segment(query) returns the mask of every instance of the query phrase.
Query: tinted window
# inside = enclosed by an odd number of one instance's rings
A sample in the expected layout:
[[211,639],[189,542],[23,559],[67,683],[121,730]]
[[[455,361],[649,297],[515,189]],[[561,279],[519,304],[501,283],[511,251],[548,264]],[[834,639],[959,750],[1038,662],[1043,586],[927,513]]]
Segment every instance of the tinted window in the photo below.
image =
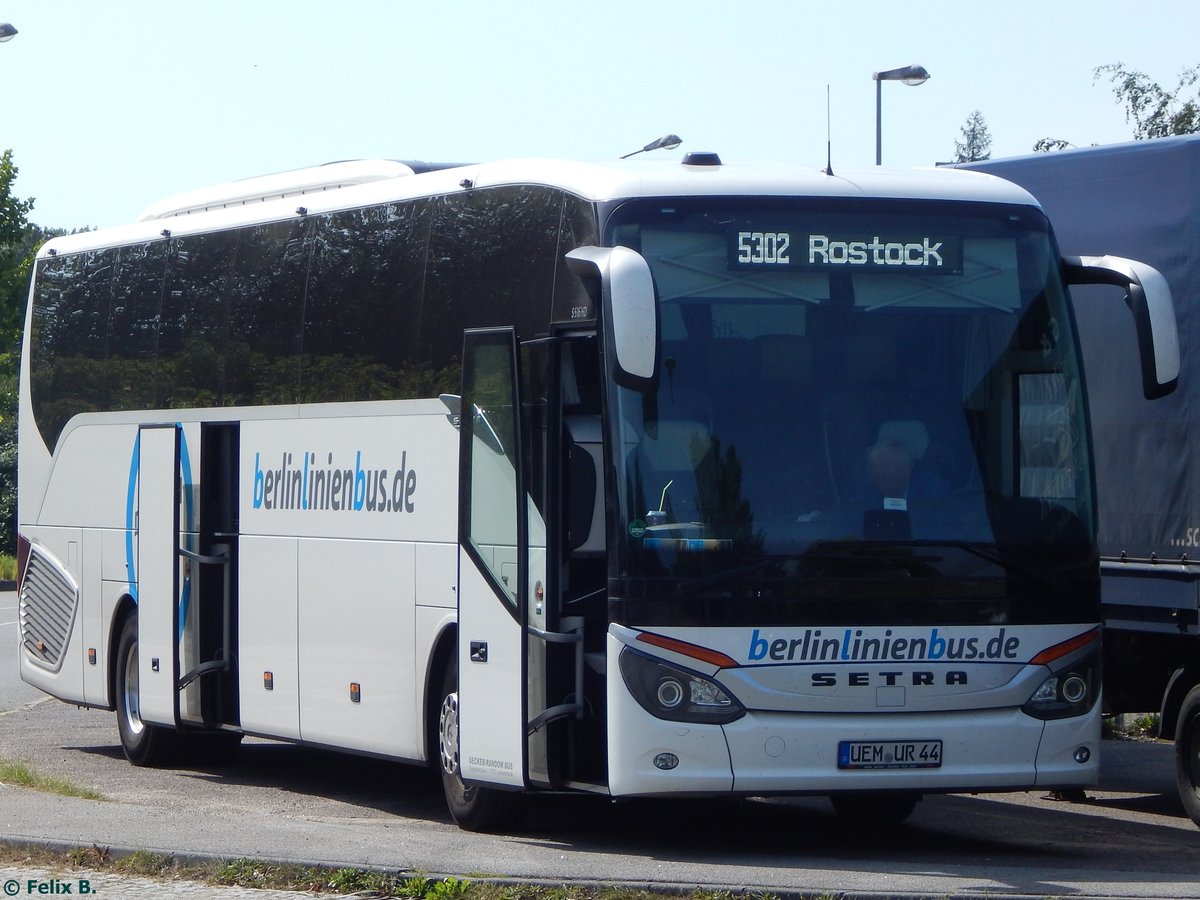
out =
[[324,217],[318,222],[307,295],[301,380],[304,403],[348,399],[375,400],[434,396],[440,392],[457,392],[457,379],[444,384],[422,357],[419,329],[428,224],[426,200],[408,204],[353,210]]
[[461,349],[461,328],[515,324],[522,341],[547,332],[553,290],[563,194],[546,188],[513,187],[469,192],[436,199],[429,255],[429,274],[424,312],[425,351],[434,365],[457,356]]
[[38,263],[31,338],[31,395],[39,431],[51,448],[72,415],[114,409],[187,408],[422,397],[458,392],[463,327],[516,323],[523,340],[546,332],[551,306],[570,311],[583,295],[579,281],[560,260],[574,246],[595,242],[595,222],[590,205],[547,188],[504,188],[408,202],[46,259]]
[[77,413],[103,410],[106,406],[104,361],[112,269],[117,252],[109,250],[44,260],[38,264],[31,337],[31,397],[40,429],[49,447],[53,445],[66,422]]
[[159,334],[158,353],[159,405],[170,408],[209,407],[227,405],[225,387],[226,351],[229,341],[229,277],[236,254],[237,232],[229,231],[185,237],[173,242]]
[[563,200],[556,265],[553,304],[553,321],[558,322],[578,322],[582,319],[595,320],[596,314],[583,283],[570,269],[565,260],[565,254],[578,247],[599,244],[594,208],[588,203],[568,194]]
[[108,356],[106,371],[108,408],[115,410],[142,409],[159,406],[156,396],[156,368],[158,333],[162,304],[162,294],[166,260],[166,241],[122,247],[116,254],[116,266],[113,279],[108,328]]
[[237,247],[237,260],[233,275],[230,331],[226,354],[226,405],[252,405],[298,402],[300,386],[300,354],[305,286],[308,265],[310,221],[296,220],[252,227],[242,232]]

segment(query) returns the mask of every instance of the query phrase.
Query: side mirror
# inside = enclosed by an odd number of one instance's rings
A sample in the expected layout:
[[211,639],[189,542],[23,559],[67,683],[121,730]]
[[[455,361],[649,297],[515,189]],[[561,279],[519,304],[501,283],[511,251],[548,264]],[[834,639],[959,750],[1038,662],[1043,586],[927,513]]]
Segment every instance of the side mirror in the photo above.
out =
[[1126,289],[1126,301],[1134,315],[1141,361],[1143,392],[1147,399],[1156,399],[1175,391],[1180,373],[1180,350],[1175,311],[1170,289],[1164,277],[1153,267],[1136,261],[1114,256],[1097,257],[1063,257],[1063,275],[1067,284],[1108,284]]
[[654,386],[658,368],[659,324],[658,309],[651,272],[644,258],[634,250],[624,247],[602,248],[589,246],[575,249],[566,254],[567,263],[581,280],[599,285],[605,344],[610,348],[615,365],[614,377],[618,384],[638,391],[650,391]]

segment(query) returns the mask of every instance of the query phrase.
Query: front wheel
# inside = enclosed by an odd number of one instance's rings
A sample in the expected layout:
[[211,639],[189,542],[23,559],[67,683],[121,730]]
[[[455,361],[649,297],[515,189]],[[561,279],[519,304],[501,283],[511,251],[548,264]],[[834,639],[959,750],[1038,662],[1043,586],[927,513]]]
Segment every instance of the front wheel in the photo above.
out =
[[460,775],[459,744],[458,669],[457,660],[451,660],[444,674],[438,721],[438,737],[441,779],[448,808],[456,824],[465,830],[482,832],[498,830],[517,821],[521,811],[521,798],[519,794],[466,784]]
[[144,722],[140,710],[138,635],[137,614],[126,617],[123,625],[116,656],[116,704],[119,734],[123,751],[130,762],[138,766],[159,766],[168,764],[174,757],[177,746],[177,735],[172,729]]
[[1178,792],[1186,812],[1195,824],[1200,825],[1200,686],[1196,686],[1186,695],[1179,713],[1175,742],[1176,769]]

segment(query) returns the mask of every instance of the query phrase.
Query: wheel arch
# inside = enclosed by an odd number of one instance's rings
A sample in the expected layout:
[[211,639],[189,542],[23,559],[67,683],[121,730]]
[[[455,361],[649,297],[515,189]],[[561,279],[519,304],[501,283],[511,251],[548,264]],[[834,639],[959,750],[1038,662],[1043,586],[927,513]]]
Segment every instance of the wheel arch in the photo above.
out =
[[124,625],[127,619],[137,614],[137,608],[136,603],[130,594],[126,593],[119,598],[115,609],[110,621],[110,627],[107,643],[107,667],[106,676],[107,684],[108,710],[115,711],[116,707],[116,686],[118,658],[118,650]]
[[1159,737],[1173,741],[1176,732],[1179,713],[1185,698],[1193,687],[1200,685],[1200,667],[1188,665],[1175,670],[1172,674],[1164,691],[1160,710]]
[[434,640],[425,674],[423,696],[423,718],[425,730],[424,743],[427,763],[432,766],[437,765],[439,759],[438,736],[438,719],[440,710],[442,679],[447,667],[457,652],[457,623],[451,620],[443,627]]

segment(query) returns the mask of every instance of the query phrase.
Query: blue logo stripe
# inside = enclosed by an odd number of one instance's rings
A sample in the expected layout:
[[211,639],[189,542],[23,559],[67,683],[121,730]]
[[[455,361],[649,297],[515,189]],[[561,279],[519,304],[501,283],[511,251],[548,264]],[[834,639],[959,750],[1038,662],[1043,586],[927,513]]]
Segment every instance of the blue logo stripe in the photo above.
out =
[[130,592],[135,605],[138,601],[137,583],[134,552],[134,525],[136,498],[140,460],[140,429],[135,439],[131,460],[127,492],[126,531],[126,563]]

